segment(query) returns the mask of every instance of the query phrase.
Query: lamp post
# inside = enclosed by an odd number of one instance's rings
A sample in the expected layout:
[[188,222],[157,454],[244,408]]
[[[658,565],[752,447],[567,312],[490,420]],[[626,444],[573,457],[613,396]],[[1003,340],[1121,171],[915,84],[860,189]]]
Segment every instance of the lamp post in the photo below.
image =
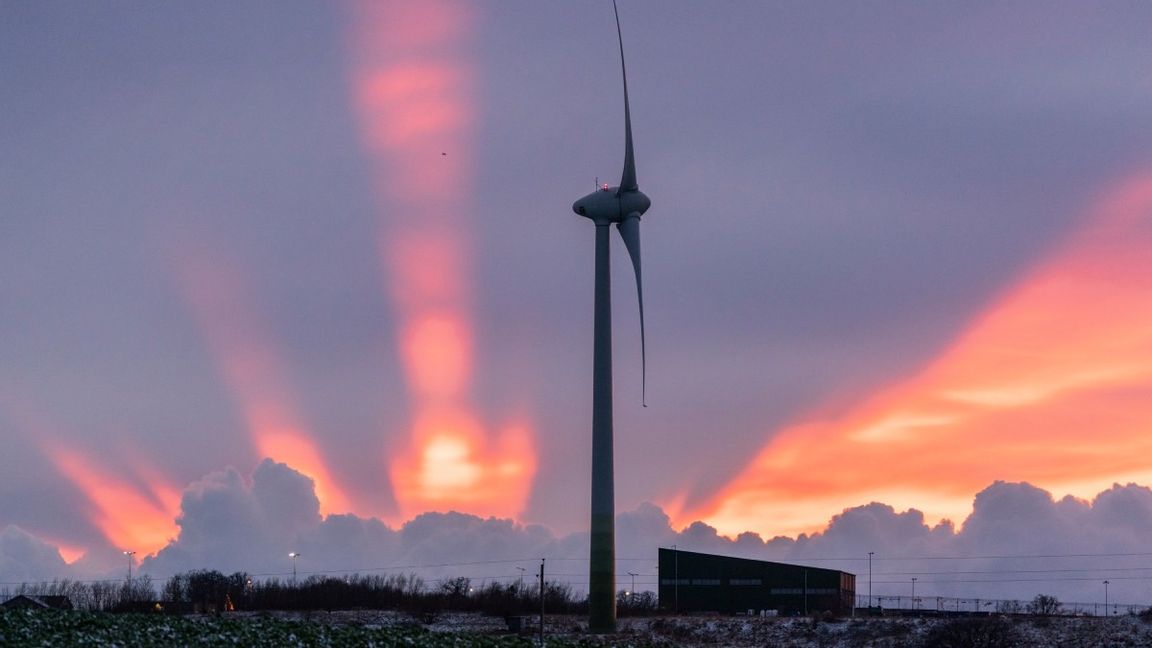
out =
[[803,575],[803,603],[804,615],[807,616],[808,614],[808,570],[804,568]]
[[523,589],[523,581],[524,575],[526,568],[519,566],[516,567],[520,572],[518,589],[517,591],[518,595],[522,595]]
[[869,584],[869,596],[868,607],[872,607],[872,560],[874,552],[869,551],[868,554],[868,562]]
[[122,552],[127,557],[127,584],[130,589],[131,587],[132,575],[133,557],[137,551],[131,550],[126,550]]
[[1105,616],[1109,616],[1109,612],[1108,608],[1109,602],[1108,592],[1108,588],[1110,581],[1108,580],[1104,580],[1103,583],[1105,590]]
[[544,644],[545,604],[545,559],[542,557],[539,574],[539,587],[540,609],[539,644],[543,648]]
[[917,608],[916,603],[915,587],[917,579],[915,576],[911,578],[912,602],[912,607],[914,611]]
[[631,588],[628,594],[629,598],[634,597],[635,589],[635,577],[639,574],[632,572],[627,572],[631,579]]
[[297,580],[297,559],[302,555],[298,552],[290,552],[289,555],[292,559],[293,567],[293,571],[292,582],[295,587]]

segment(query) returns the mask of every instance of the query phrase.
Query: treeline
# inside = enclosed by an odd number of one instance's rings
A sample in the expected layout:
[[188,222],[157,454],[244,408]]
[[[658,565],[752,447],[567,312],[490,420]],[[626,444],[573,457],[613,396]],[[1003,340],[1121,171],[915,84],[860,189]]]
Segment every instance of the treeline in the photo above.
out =
[[[198,570],[174,575],[157,591],[148,576],[137,577],[131,583],[64,581],[24,585],[13,591],[0,590],[7,597],[15,594],[68,596],[75,608],[102,611],[220,612],[236,610],[347,610],[364,609],[405,611],[416,617],[434,617],[437,613],[450,611],[473,612],[504,616],[537,614],[541,607],[540,584],[485,582],[478,586],[466,577],[443,579],[430,584],[413,574],[371,575],[353,574],[342,577],[315,575],[295,582],[277,579],[256,580],[242,571],[227,575],[213,570]],[[546,581],[543,594],[544,611],[549,614],[578,614],[587,612],[587,600],[566,583]],[[650,614],[656,610],[657,600],[653,592],[630,593],[618,593],[618,612],[622,615]]]
[[49,582],[27,583],[14,587],[0,588],[0,600],[7,600],[13,596],[24,595],[37,597],[52,596],[66,596],[74,609],[97,611],[109,611],[119,609],[132,602],[156,601],[156,591],[152,579],[146,574],[130,581],[83,581],[64,579]]

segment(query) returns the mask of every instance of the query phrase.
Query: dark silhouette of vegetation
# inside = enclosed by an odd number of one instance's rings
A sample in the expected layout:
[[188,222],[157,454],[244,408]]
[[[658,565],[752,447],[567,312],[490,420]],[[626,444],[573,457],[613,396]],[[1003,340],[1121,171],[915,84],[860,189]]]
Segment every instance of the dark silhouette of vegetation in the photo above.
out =
[[639,592],[630,592],[620,591],[617,595],[617,612],[619,616],[649,616],[654,615],[658,607],[658,599],[656,593],[651,591]]
[[1019,601],[1011,600],[997,602],[996,611],[1001,614],[1023,614],[1025,610],[1024,606]]
[[[230,611],[304,611],[387,610],[407,613],[414,621],[429,625],[447,612],[474,612],[497,617],[535,617],[541,609],[540,591],[538,583],[486,581],[479,584],[466,577],[446,578],[429,584],[415,574],[351,574],[346,576],[312,575],[303,580],[257,579],[242,571],[228,575],[212,570],[197,570],[174,575],[157,590],[149,575],[138,575],[130,581],[84,581],[60,580],[0,588],[0,601],[21,594],[32,596],[65,596],[76,610],[104,612],[170,613],[220,613]],[[544,608],[547,615],[587,614],[587,599],[574,593],[571,584],[547,581],[544,592]],[[1055,596],[1041,594],[1025,605],[1012,601],[1001,601],[995,610],[1001,614],[1027,614],[1035,616],[1038,624],[1069,612]],[[621,592],[616,593],[618,616],[658,616],[658,601],[655,592]],[[957,625],[955,632],[977,633],[984,626]],[[1140,618],[1152,623],[1152,609],[1140,613]],[[837,620],[833,617],[813,617],[813,623]]]
[[[257,581],[241,571],[228,576],[214,571],[194,571],[173,576],[162,588],[162,605],[202,612],[218,612],[230,610],[328,610],[384,609],[406,611],[422,622],[432,622],[440,612],[477,612],[500,616],[536,615],[541,607],[539,585],[523,586],[518,582],[506,584],[493,581],[478,587],[467,577],[445,579],[430,587],[416,575],[366,575],[354,574],[343,577],[313,575],[296,583],[274,579]],[[586,610],[586,601],[576,597],[570,585],[563,583],[547,582],[544,591],[544,606],[548,613],[579,613]],[[629,602],[627,609],[655,608],[654,597],[650,592],[646,599]]]
[[1039,594],[1027,606],[1028,613],[1037,616],[1044,617],[1048,617],[1060,614],[1063,606],[1061,602],[1054,596],[1043,594]]
[[1013,648],[1020,645],[1022,638],[1016,626],[1002,617],[995,616],[991,617],[976,617],[957,619],[935,626],[928,632],[923,641],[924,648]]
[[155,602],[156,594],[151,578],[146,575],[134,578],[130,583],[126,581],[83,581],[64,579],[47,582],[25,583],[13,588],[6,587],[0,590],[0,600],[6,600],[16,595],[41,596],[62,596],[67,597],[72,607],[78,610],[101,611],[124,611],[148,606]]

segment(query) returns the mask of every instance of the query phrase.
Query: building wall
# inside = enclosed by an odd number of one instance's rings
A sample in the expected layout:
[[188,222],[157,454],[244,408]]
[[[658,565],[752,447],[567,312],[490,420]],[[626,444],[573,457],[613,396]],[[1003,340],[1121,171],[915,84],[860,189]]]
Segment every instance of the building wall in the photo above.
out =
[[744,613],[748,611],[775,610],[782,615],[806,614],[827,611],[844,615],[851,611],[855,595],[855,575],[839,571],[806,566],[729,557],[668,549],[659,549],[659,595],[661,608],[669,612],[699,612]]

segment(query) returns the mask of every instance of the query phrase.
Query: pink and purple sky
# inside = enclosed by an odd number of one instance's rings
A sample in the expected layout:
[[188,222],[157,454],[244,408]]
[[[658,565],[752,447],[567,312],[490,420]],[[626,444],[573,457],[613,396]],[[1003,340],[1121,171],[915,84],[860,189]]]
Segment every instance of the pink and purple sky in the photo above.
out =
[[[615,182],[623,162],[622,101],[611,3],[443,2],[6,4],[0,15],[0,583],[113,573],[131,548],[158,577],[185,568],[284,570],[283,551],[300,549],[317,571],[486,558],[578,557],[589,504],[593,229],[569,208],[597,180]],[[650,407],[641,409],[638,323],[626,254],[615,245],[616,459],[623,556],[654,563],[657,543],[795,560],[980,556],[1095,555],[1082,580],[1097,582],[1152,526],[1152,142],[1152,7],[1028,2],[981,6],[627,0],[621,3],[640,184],[654,202],[643,227]],[[992,586],[991,595],[1048,590],[1079,596],[1078,580]],[[1144,576],[1115,586],[1133,603],[1152,592]],[[939,583],[941,595],[978,586]]]

